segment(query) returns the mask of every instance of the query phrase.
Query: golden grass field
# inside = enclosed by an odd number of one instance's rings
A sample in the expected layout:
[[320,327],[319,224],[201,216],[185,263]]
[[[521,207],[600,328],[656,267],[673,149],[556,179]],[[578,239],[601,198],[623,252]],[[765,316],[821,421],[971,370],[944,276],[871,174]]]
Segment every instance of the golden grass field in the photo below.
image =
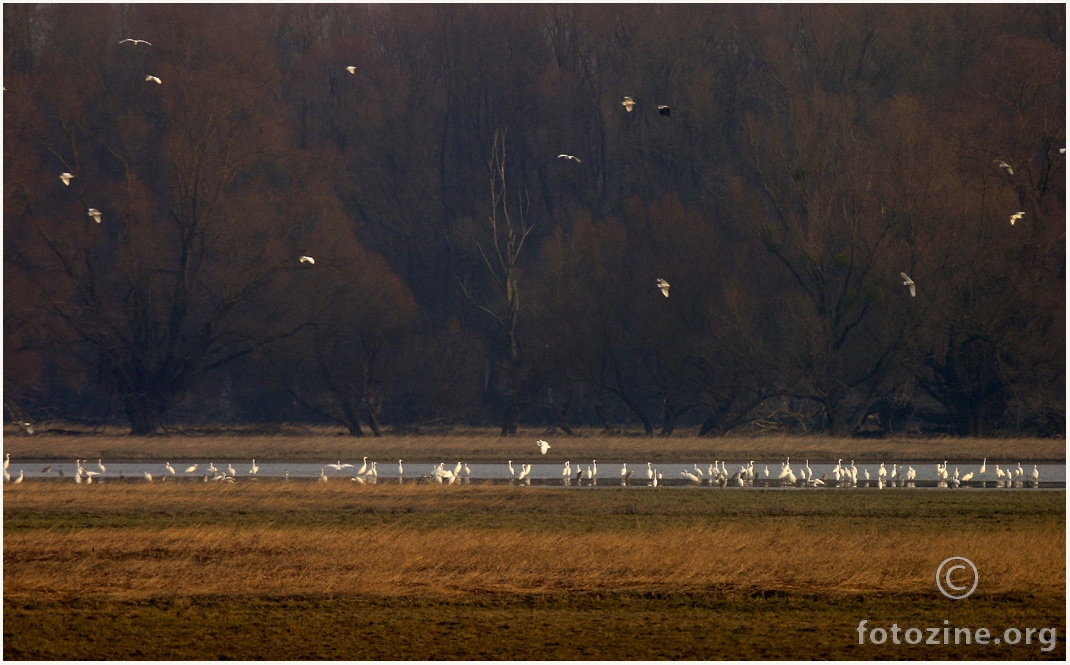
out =
[[[457,485],[292,481],[265,478],[232,483],[107,481],[89,486],[47,479],[4,485],[4,657],[8,659],[669,659],[758,658],[1065,659],[1065,492],[1042,490],[834,490],[792,491],[703,488],[533,487],[483,484]],[[513,446],[534,449],[535,433],[513,441],[484,436],[351,438],[345,437],[7,437],[4,449],[17,459],[118,458],[192,458],[324,459],[397,454],[413,459],[505,459]],[[575,437],[550,440],[558,456],[674,460],[746,451],[739,458],[810,454],[883,455],[846,448],[866,441]],[[880,625],[1004,627],[1057,627],[1062,637],[1056,648],[1041,652],[1036,645],[899,648],[856,643],[855,628],[861,618]],[[1012,459],[1062,459],[1043,441],[912,441],[914,459],[925,446],[973,460],[996,448]],[[965,601],[948,601],[934,589],[935,567],[950,555],[968,556],[982,573],[977,592]]]

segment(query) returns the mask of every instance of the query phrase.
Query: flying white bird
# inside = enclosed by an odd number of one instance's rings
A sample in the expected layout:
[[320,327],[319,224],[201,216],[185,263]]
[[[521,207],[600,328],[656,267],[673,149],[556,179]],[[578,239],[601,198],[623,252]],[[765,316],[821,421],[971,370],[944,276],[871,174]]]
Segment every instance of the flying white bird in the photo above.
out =
[[155,76],[151,75],[148,75],[145,77],[145,81],[149,81],[154,82],[157,84],[162,84],[162,83],[161,79]]
[[88,208],[87,215],[92,218],[93,218],[96,223],[100,224],[101,222],[102,216],[100,212],[94,208]]
[[657,108],[660,115],[665,116],[670,116],[671,111],[672,107],[665,105],[658,105]]
[[302,263],[307,263],[311,265],[314,265],[315,261],[312,257],[308,256],[301,256],[298,260]]
[[621,104],[625,108],[627,112],[631,112],[636,104],[630,96],[625,96]]
[[1020,211],[1015,213],[1010,216],[1010,224],[1013,226],[1017,220],[1024,218],[1025,213],[1024,211]]
[[69,186],[70,180],[76,176],[68,172],[63,172],[65,173],[60,174],[59,178],[63,182],[65,186]]
[[356,66],[347,66],[345,69],[351,74],[355,75],[357,69]]
[[151,46],[151,43],[145,40],[137,39],[127,38],[120,41],[119,44],[130,42],[136,46],[138,44],[145,44]]
[[670,285],[667,281],[661,278],[658,278],[656,284],[666,298],[669,297],[669,293]]
[[916,296],[916,290],[915,283],[905,272],[900,272],[901,276],[904,280],[903,285],[908,286],[911,296],[914,297]]
[[578,163],[582,163],[579,158],[571,155],[565,154],[560,154],[556,157],[559,159],[568,160],[574,161]]
[[339,461],[334,464],[329,464],[326,466],[340,471],[340,470],[347,467],[351,467],[354,465],[347,463],[343,464]]
[[998,167],[1007,171],[1009,175],[1013,175],[1014,172],[1011,166],[1004,161],[997,159],[993,161],[998,165]]
[[536,444],[539,449],[544,456],[551,447],[549,443],[544,440],[537,440]]

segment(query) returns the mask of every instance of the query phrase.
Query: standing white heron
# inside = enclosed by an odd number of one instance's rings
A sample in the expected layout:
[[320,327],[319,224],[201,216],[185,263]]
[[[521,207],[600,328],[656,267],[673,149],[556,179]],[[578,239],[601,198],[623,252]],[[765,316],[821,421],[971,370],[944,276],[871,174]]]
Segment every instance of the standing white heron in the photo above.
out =
[[323,482],[325,483],[329,480],[325,473],[325,467],[321,467],[321,473],[318,479],[320,481],[318,482]]
[[19,476],[13,480],[13,484],[18,484],[23,482],[24,478],[24,471],[20,469],[19,474]]
[[256,463],[254,458],[251,462],[251,466],[248,473],[252,475],[256,475],[260,468]]
[[152,482],[153,480],[151,473],[147,472],[143,472],[143,478],[148,482]]
[[102,464],[102,460],[98,457],[98,465],[97,465],[100,472],[101,473],[106,473],[106,467]]
[[365,456],[363,459],[363,463],[361,467],[356,471],[357,475],[364,475],[366,472],[368,467],[367,460],[369,459]]
[[658,278],[656,282],[657,287],[659,288],[663,295],[667,298],[669,297],[670,284],[664,279]]
[[398,471],[399,477],[403,476],[404,472],[403,464],[403,460],[399,458],[398,465]]
[[510,478],[515,478],[516,474],[511,460],[508,460],[507,463],[508,470],[509,472]]
[[10,457],[10,453],[6,453],[6,454],[3,466],[4,470],[6,470],[9,468],[11,460]]
[[189,473],[194,473],[197,469],[199,465],[197,464],[193,464],[185,469],[184,472],[188,474]]
[[176,474],[175,469],[171,466],[169,462],[165,462],[165,469],[168,474],[172,476]]
[[234,477],[238,474],[237,473],[235,469],[231,463],[228,463],[227,469],[227,473],[230,477]]
[[904,280],[903,285],[908,287],[912,297],[916,297],[916,288],[915,283],[905,272],[901,272],[900,275]]
[[987,458],[984,458],[981,466],[979,470],[979,475],[984,475],[986,472],[986,466]]

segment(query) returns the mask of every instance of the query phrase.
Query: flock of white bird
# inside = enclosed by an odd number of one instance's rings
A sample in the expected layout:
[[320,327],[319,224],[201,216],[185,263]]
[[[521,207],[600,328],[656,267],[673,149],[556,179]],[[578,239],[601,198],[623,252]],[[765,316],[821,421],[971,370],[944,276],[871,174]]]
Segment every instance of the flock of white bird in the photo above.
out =
[[[890,471],[882,461],[872,476],[868,468],[859,469],[852,460],[845,466],[841,458],[830,472],[817,477],[807,461],[793,469],[789,456],[773,476],[765,464],[759,473],[753,460],[732,473],[724,461],[716,460],[704,470],[696,463],[693,468],[680,471],[681,478],[696,485],[751,487],[867,487],[916,487],[915,468],[892,463]],[[1028,483],[1039,488],[1040,474],[1035,463],[1030,474],[1019,463],[1013,468],[1002,469],[996,463],[994,473],[989,474],[986,457],[978,470],[960,474],[958,466],[949,474],[947,461],[935,464],[937,487],[952,488],[994,482],[996,487],[1023,487]],[[360,484],[376,484],[379,476],[377,463],[365,456],[360,467],[340,461],[322,466],[318,482],[329,482],[328,468],[338,473],[355,468],[348,480]],[[470,482],[472,473],[467,463],[459,462],[450,469],[443,463],[432,466],[430,471],[417,477],[415,481],[449,484]],[[241,475],[230,462],[223,470],[210,462],[203,469],[196,463],[187,466],[181,475],[188,477],[201,477],[205,483],[218,482],[234,483]],[[597,459],[590,464],[573,468],[571,461],[566,461],[560,473],[562,484],[597,484],[598,472]],[[85,466],[86,460],[77,459],[75,463],[74,482],[92,484],[95,477],[105,473],[107,469],[100,458],[92,469]],[[532,464],[522,464],[518,473],[509,459],[506,464],[510,481],[531,484]],[[142,472],[140,476],[144,481],[165,480],[180,475],[169,462],[165,462],[163,471],[155,477],[149,472]],[[663,472],[647,461],[645,472],[647,486],[657,487],[664,478]],[[24,473],[21,469],[17,478],[12,478],[8,470],[12,460],[9,452],[4,459],[4,481],[16,484],[24,482]],[[623,463],[619,472],[620,485],[627,486],[634,476],[634,470]],[[403,461],[399,458],[397,480],[402,484],[406,476]],[[255,477],[261,469],[253,458],[246,474]],[[535,444],[543,456],[551,447],[547,441],[539,440]],[[51,465],[41,471],[52,473]]]

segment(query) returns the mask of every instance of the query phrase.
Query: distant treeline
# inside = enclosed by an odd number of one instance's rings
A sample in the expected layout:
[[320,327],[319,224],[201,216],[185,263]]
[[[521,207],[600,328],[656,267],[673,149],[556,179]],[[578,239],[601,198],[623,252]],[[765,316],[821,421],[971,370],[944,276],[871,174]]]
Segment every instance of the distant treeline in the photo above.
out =
[[1065,433],[1065,5],[414,5],[4,4],[4,400],[8,419],[126,420],[136,435],[173,423],[337,422],[355,435],[429,423],[493,424],[509,435],[521,424],[641,428],[654,435],[687,426],[707,436],[742,430],[817,431],[840,435],[913,429],[979,435],[1002,431],[1057,436]]

